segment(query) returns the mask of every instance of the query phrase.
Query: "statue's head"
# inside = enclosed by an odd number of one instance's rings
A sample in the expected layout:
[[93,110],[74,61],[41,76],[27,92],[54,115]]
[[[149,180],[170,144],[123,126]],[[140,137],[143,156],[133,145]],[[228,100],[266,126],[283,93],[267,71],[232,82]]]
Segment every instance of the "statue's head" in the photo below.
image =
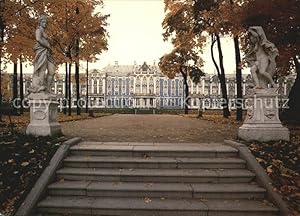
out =
[[249,26],[248,33],[250,37],[250,41],[251,39],[251,37],[256,39],[257,42],[263,43],[268,40],[267,39],[264,31],[262,27],[260,26],[251,26],[250,28]]
[[42,15],[38,18],[38,22],[39,26],[43,26],[43,24],[46,25],[48,20],[48,17],[46,15]]
[[248,30],[248,37],[251,43],[255,43],[258,42],[259,38],[258,34],[257,33],[254,29],[250,28]]

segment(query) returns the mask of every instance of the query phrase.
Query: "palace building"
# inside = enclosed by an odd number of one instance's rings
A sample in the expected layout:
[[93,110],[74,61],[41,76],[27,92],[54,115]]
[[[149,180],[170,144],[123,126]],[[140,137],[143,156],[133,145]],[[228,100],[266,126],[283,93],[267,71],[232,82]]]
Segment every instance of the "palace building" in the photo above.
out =
[[[89,71],[88,84],[88,92],[89,98],[88,102],[91,108],[150,108],[163,109],[182,108],[185,100],[184,93],[183,78],[179,75],[172,79],[170,79],[161,73],[157,64],[150,65],[144,62],[142,65],[135,64],[131,65],[120,65],[116,61],[114,65],[109,65],[100,70],[96,69]],[[202,77],[200,83],[196,84],[189,79],[188,80],[190,96],[189,104],[191,108],[199,108],[201,104],[205,103],[205,107],[211,109],[221,109],[220,100],[222,97],[220,85],[217,75],[213,74],[206,74],[206,76]],[[229,101],[230,109],[234,109],[237,89],[235,74],[226,74],[226,84]],[[282,97],[287,97],[294,81],[294,76],[278,79],[279,88],[279,92]],[[55,78],[54,84],[52,88],[53,92],[63,99],[65,94],[64,74],[58,74]],[[87,86],[86,83],[86,75],[82,73],[80,84],[80,93],[83,101],[86,101]],[[252,80],[250,75],[244,75],[242,86],[244,96],[247,92],[251,85]],[[24,93],[31,83],[31,75],[24,75]],[[73,105],[76,106],[76,91],[74,81],[71,86]]]

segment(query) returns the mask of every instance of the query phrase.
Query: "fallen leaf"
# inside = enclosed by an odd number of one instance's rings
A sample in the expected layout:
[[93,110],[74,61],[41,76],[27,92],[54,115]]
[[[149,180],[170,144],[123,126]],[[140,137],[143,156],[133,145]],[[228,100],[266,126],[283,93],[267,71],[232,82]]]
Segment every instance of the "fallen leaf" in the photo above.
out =
[[148,197],[145,197],[144,200],[145,203],[149,203],[153,201]]
[[24,167],[25,167],[29,165],[29,162],[24,162],[20,165]]

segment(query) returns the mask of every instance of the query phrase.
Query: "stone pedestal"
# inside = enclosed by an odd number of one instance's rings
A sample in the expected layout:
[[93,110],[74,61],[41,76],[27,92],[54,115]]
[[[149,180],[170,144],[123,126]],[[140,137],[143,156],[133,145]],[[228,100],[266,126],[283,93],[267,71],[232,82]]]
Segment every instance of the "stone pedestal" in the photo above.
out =
[[263,142],[283,140],[290,141],[290,134],[288,129],[283,126],[279,118],[278,108],[278,95],[275,88],[270,89],[259,89],[253,90],[252,94],[247,99],[247,115],[243,125],[239,128],[238,135],[241,139],[248,141],[258,141]]
[[39,94],[31,94],[29,98],[28,96],[29,101],[30,111],[30,123],[27,128],[26,133],[26,134],[30,135],[39,136],[53,136],[61,134],[61,127],[59,123],[57,121],[57,115],[58,103],[55,96],[50,96],[46,94],[42,93],[37,93]]

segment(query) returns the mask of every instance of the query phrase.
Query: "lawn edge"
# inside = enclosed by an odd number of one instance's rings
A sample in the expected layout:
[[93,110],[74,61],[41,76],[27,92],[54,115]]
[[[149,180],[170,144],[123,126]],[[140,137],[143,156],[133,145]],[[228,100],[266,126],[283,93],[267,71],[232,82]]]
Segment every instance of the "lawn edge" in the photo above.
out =
[[280,212],[280,216],[281,215],[285,216],[290,215],[290,211],[286,203],[283,201],[282,196],[274,191],[273,184],[271,179],[266,173],[264,169],[257,161],[250,151],[247,146],[239,142],[232,140],[225,140],[224,143],[225,144],[237,149],[239,151],[239,155],[242,159],[246,161],[248,169],[253,172],[256,176],[256,181],[257,179],[258,184],[266,189],[266,194],[268,199],[279,208]]
[[65,157],[69,152],[70,147],[80,142],[82,138],[76,137],[75,137],[64,142],[58,149],[50,161],[49,165],[47,166],[31,190],[29,194],[28,194],[16,213],[15,216],[28,216],[32,215],[32,211],[35,206],[37,203],[45,194],[48,184],[54,179],[56,170],[62,165],[63,160]]

